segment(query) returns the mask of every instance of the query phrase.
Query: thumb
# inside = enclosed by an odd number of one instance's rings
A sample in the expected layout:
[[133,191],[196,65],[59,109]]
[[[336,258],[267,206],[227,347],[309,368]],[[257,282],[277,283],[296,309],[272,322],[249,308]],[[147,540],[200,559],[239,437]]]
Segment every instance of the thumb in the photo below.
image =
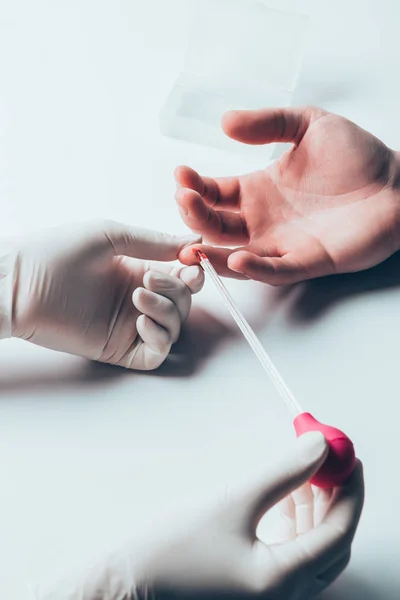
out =
[[289,255],[281,257],[261,257],[250,252],[246,251],[239,251],[231,254],[228,258],[227,262],[228,268],[235,272],[242,274],[251,279],[272,285],[288,285],[309,278],[307,271],[301,263],[295,260]]
[[104,235],[103,240],[114,256],[127,256],[140,259],[166,261],[174,261],[183,248],[187,246],[201,241],[201,236],[192,234],[180,237],[165,233],[142,228],[134,227],[112,221],[107,221],[103,226],[103,231]]
[[286,456],[276,463],[267,475],[263,477],[261,481],[253,487],[244,504],[245,508],[244,518],[246,531],[251,534],[253,540],[257,526],[265,512],[312,477],[322,465],[328,453],[328,444],[321,432],[313,431],[300,436],[294,444],[292,449]]
[[305,244],[279,257],[262,257],[250,252],[241,250],[234,252],[228,257],[227,264],[228,268],[235,272],[254,280],[278,286],[291,284],[308,279],[320,277],[332,274],[336,272],[335,264],[330,256],[319,243],[311,241],[307,245]]
[[258,110],[251,110],[229,111],[225,113],[222,119],[222,127],[226,135],[240,142],[255,145],[265,144],[273,142],[292,142],[296,144],[300,142],[312,120],[324,113],[324,111],[310,107],[292,107],[288,108],[269,108]]

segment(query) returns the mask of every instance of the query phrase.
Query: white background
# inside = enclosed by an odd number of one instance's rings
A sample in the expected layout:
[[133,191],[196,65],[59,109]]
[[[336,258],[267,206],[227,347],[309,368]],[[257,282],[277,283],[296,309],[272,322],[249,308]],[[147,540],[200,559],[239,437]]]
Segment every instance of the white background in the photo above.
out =
[[[15,340],[0,343],[0,598],[21,599],[24,584],[66,570],[103,548],[128,537],[140,546],[143,540],[171,527],[175,519],[194,518],[203,505],[269,462],[293,437],[290,423],[273,390],[209,285],[196,300],[193,316],[175,361],[153,374],[138,374],[92,365],[79,358],[49,352]],[[35,0],[0,0],[0,156],[1,234],[7,234],[70,221],[104,217],[176,232],[185,232],[174,205],[173,167],[183,162],[211,175],[245,172],[262,166],[264,162],[161,138],[157,116],[183,64],[192,4],[183,0]],[[398,598],[400,545],[398,454],[400,295],[400,259],[396,256],[387,264],[367,273],[312,282],[281,291],[257,284],[230,282],[230,288],[298,398],[316,416],[349,432],[364,463],[367,489],[365,509],[354,546],[352,562],[346,573],[324,597],[330,600],[390,600]],[[310,46],[294,101],[314,104],[348,116],[395,148],[400,148],[400,50],[398,39],[400,4],[395,0],[269,1],[270,6],[300,10],[312,16]]]

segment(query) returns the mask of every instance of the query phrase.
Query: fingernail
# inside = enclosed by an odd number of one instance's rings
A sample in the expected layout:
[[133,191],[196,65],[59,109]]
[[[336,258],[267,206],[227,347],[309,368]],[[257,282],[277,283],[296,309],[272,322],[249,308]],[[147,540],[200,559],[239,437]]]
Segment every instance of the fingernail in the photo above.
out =
[[323,455],[327,448],[327,442],[323,434],[319,431],[312,431],[304,434],[299,437],[297,442],[299,449],[304,457],[311,460],[318,459]]
[[229,255],[227,259],[227,265],[229,269],[235,272],[243,274],[241,271],[233,266],[232,265],[233,260],[231,260],[232,255]]
[[190,235],[182,236],[180,238],[181,246],[183,247],[197,243],[201,243],[202,241],[202,236],[198,234],[188,234]]

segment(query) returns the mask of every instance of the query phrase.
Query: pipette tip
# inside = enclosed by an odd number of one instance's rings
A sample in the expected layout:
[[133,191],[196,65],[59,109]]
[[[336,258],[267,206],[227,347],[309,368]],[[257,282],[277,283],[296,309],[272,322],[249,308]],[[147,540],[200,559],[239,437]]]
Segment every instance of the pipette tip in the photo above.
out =
[[194,248],[193,249],[194,254],[195,252],[196,258],[199,260],[200,264],[202,260],[207,260],[207,257],[205,253],[198,249]]

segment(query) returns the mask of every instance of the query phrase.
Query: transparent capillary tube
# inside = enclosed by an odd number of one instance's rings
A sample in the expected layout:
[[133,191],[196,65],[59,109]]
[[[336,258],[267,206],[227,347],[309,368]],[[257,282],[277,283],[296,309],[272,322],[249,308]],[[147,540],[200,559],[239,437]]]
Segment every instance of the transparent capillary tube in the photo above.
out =
[[247,341],[268,375],[286,406],[291,413],[295,417],[304,412],[303,411],[293,394],[286,384],[253,330],[250,326],[238,307],[209,260],[205,254],[200,251],[195,251],[201,265],[204,270],[209,276],[222,296],[226,306]]

